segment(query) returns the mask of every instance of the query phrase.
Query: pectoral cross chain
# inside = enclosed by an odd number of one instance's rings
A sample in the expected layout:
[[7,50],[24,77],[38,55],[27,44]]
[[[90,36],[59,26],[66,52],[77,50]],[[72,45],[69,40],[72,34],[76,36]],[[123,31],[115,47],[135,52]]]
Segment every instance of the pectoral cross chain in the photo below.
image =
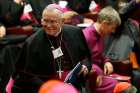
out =
[[63,72],[60,68],[59,71],[56,72],[58,73],[60,80],[62,78],[62,74],[64,71]]

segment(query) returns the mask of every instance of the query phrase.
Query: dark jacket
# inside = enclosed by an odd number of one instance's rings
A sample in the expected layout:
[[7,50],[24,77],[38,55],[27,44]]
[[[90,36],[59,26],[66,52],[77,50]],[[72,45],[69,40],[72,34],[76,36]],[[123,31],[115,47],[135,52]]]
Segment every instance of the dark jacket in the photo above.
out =
[[[25,87],[25,83],[27,86],[31,80],[35,80],[32,78],[36,77],[39,79],[47,81],[46,80],[52,79],[52,77],[56,72],[56,71],[53,64],[54,64],[52,61],[52,53],[51,46],[48,39],[46,34],[44,30],[42,29],[39,31],[38,31],[25,42],[24,48],[20,58],[17,64],[17,66],[19,69],[24,68],[21,70],[23,75],[19,75],[19,77],[17,80],[17,82],[21,81],[22,78],[22,82],[18,83],[22,88]],[[90,59],[90,53],[81,29],[78,28],[73,26],[65,25],[64,25],[61,31],[62,31],[62,37],[65,44],[64,45],[66,49],[66,50],[70,56],[69,60],[73,61],[68,65],[72,66],[71,70],[80,60],[82,62],[80,63],[87,65],[90,71],[91,66]],[[83,61],[84,59],[88,59],[88,61]],[[30,86],[27,87],[31,87],[31,84]],[[23,86],[20,85],[22,84]],[[24,80],[23,78],[24,76]],[[28,91],[29,93],[29,90]]]
[[[138,23],[134,23],[134,21],[129,19],[129,20],[127,19],[131,16],[129,15],[132,14],[135,10],[136,8],[137,10],[138,6],[135,0],[132,0],[129,4],[121,9],[120,9],[119,13],[121,18],[122,23],[121,24],[118,28],[117,26],[116,32],[108,36],[105,40],[105,55],[112,57],[110,56],[114,57],[110,59],[125,59],[127,58],[129,54],[128,54],[132,49],[133,51],[133,48],[135,44],[136,43],[140,48],[139,44],[140,40],[139,42],[139,36],[138,38],[139,33],[138,28],[139,28]],[[109,52],[116,52],[116,54],[115,55]],[[123,46],[119,46],[122,45],[123,42]],[[132,27],[133,29],[133,30],[131,29]],[[118,48],[119,47],[120,47],[122,48]],[[119,49],[118,51],[117,49],[118,49]],[[121,51],[120,49],[122,49]]]
[[18,25],[20,24],[20,18],[23,12],[23,6],[19,4],[17,4],[14,2],[12,1],[14,0],[1,0],[0,3],[0,19],[1,23],[4,23],[2,24],[6,26],[6,27]]

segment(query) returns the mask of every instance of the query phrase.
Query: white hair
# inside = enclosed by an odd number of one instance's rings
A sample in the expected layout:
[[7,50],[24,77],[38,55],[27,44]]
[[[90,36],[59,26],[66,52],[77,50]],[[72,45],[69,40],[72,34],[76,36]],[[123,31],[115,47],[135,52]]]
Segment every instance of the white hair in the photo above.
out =
[[97,21],[100,22],[102,22],[104,20],[108,21],[110,24],[114,22],[117,22],[118,25],[122,24],[121,23],[121,19],[118,13],[115,9],[110,6],[108,6],[104,8],[99,12]]
[[44,8],[42,15],[46,13],[46,11],[50,11],[54,13],[57,13],[60,18],[64,17],[63,16],[63,12],[61,10],[54,6],[54,4],[50,4]]

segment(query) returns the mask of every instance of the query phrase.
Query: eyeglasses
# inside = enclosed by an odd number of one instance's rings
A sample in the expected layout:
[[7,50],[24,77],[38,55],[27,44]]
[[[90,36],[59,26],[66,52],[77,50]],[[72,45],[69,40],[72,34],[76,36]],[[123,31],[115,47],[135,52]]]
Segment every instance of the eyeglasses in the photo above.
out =
[[60,23],[60,20],[55,20],[57,19],[52,20],[48,19],[42,19],[43,23],[45,24],[49,24],[56,25]]

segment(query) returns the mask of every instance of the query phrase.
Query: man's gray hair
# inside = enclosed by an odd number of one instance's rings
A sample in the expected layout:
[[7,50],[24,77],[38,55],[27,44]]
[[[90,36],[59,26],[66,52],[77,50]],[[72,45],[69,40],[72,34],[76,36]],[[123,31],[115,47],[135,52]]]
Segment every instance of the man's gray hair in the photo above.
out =
[[42,15],[46,13],[46,11],[50,11],[58,14],[58,16],[62,18],[63,16],[63,12],[58,8],[53,5],[55,4],[51,4],[47,5],[44,9],[42,13]]
[[121,23],[121,19],[118,13],[115,9],[110,6],[106,6],[108,7],[103,8],[98,14],[97,22],[101,22],[105,20],[109,22],[110,24],[116,22],[117,22],[118,25],[122,24]]

